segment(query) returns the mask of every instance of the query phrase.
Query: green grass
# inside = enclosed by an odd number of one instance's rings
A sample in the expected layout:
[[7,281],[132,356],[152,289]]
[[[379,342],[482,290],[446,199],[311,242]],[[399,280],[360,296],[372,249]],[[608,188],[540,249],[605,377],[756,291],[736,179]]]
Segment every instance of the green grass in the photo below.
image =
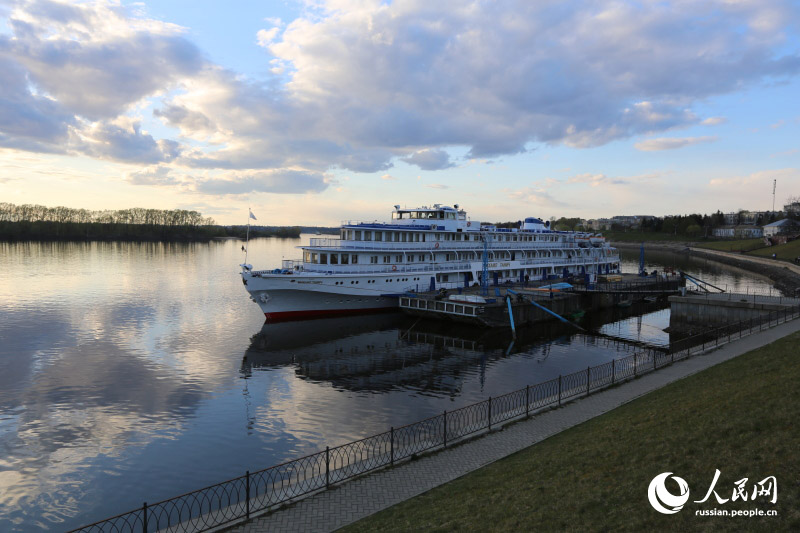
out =
[[800,239],[781,245],[768,247],[751,252],[749,255],[754,255],[766,257],[771,257],[773,253],[777,253],[777,258],[786,261],[793,261],[796,257],[800,256]]
[[733,252],[754,250],[765,247],[764,240],[761,238],[757,238],[753,239],[734,240],[698,243],[697,247],[721,251]]
[[616,231],[603,231],[599,232],[609,241],[624,242],[690,242],[703,239],[700,237],[693,237],[685,235],[676,235],[672,233],[650,232],[644,232],[632,230],[628,232]]
[[[365,519],[345,529],[348,533],[372,531],[666,531],[800,531],[800,434],[797,415],[800,404],[800,334],[793,335],[668,386],[459,479]],[[778,502],[773,508],[770,503],[730,502],[722,505],[692,502],[704,497],[717,468],[722,472],[716,490],[723,498],[730,498],[736,481],[746,477],[749,486],[773,474],[778,480]],[[648,504],[647,491],[651,479],[664,471],[684,478],[690,486],[690,499],[682,511],[673,515],[660,515]],[[762,518],[695,516],[696,509],[777,509],[779,516]]]

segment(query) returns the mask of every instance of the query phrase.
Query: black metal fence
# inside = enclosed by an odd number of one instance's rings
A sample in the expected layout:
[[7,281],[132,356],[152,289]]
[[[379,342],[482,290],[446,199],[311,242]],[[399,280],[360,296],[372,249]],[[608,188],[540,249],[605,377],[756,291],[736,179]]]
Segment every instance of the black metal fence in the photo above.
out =
[[72,532],[149,533],[166,529],[180,533],[204,531],[242,519],[310,493],[328,488],[333,484],[413,457],[428,450],[446,447],[454,442],[541,410],[636,377],[708,349],[800,316],[800,305],[778,311],[773,311],[760,317],[719,328],[681,341],[668,353],[655,350],[648,350],[533,385],[401,427],[392,428],[385,432],[319,452],[152,504],[144,503],[141,508],[76,529]]

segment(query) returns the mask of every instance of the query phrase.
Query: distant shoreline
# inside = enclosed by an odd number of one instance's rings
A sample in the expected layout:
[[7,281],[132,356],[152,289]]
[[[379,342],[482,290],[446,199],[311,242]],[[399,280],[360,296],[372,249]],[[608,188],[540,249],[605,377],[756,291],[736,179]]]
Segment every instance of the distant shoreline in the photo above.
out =
[[[20,221],[16,222],[0,221],[0,242],[22,242],[26,241],[47,242],[86,242],[90,241],[155,242],[206,242],[219,238],[229,238],[244,239],[247,235],[247,226],[189,225],[163,225],[141,224],[103,223],[94,222],[80,223],[76,222]],[[251,227],[249,233],[250,238],[268,237],[289,238],[299,238],[302,230],[300,227]]]

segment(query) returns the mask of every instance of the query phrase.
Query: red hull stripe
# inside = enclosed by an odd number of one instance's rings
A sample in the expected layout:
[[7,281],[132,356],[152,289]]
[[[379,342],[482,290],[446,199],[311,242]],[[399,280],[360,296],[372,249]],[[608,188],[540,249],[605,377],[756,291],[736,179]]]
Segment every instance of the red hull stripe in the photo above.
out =
[[290,311],[280,312],[265,313],[266,320],[269,322],[278,322],[300,320],[337,316],[348,316],[388,312],[399,311],[396,305],[391,307],[359,309],[341,309],[319,310]]

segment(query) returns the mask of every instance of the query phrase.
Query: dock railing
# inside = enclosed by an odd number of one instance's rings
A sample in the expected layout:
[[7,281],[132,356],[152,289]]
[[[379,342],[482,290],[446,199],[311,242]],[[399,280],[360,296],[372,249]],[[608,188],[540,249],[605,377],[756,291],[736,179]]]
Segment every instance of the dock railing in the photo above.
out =
[[279,505],[328,488],[345,480],[407,460],[427,451],[441,449],[478,434],[492,431],[513,420],[525,418],[542,410],[559,406],[566,402],[634,378],[745,336],[800,317],[800,306],[794,305],[759,317],[718,328],[672,343],[670,353],[648,348],[626,357],[564,375],[435,416],[352,442],[333,447],[265,469],[253,472],[172,498],[151,504],[145,503],[139,508],[74,530],[70,533],[79,532],[150,533],[163,530],[185,533],[211,530],[276,509]]

